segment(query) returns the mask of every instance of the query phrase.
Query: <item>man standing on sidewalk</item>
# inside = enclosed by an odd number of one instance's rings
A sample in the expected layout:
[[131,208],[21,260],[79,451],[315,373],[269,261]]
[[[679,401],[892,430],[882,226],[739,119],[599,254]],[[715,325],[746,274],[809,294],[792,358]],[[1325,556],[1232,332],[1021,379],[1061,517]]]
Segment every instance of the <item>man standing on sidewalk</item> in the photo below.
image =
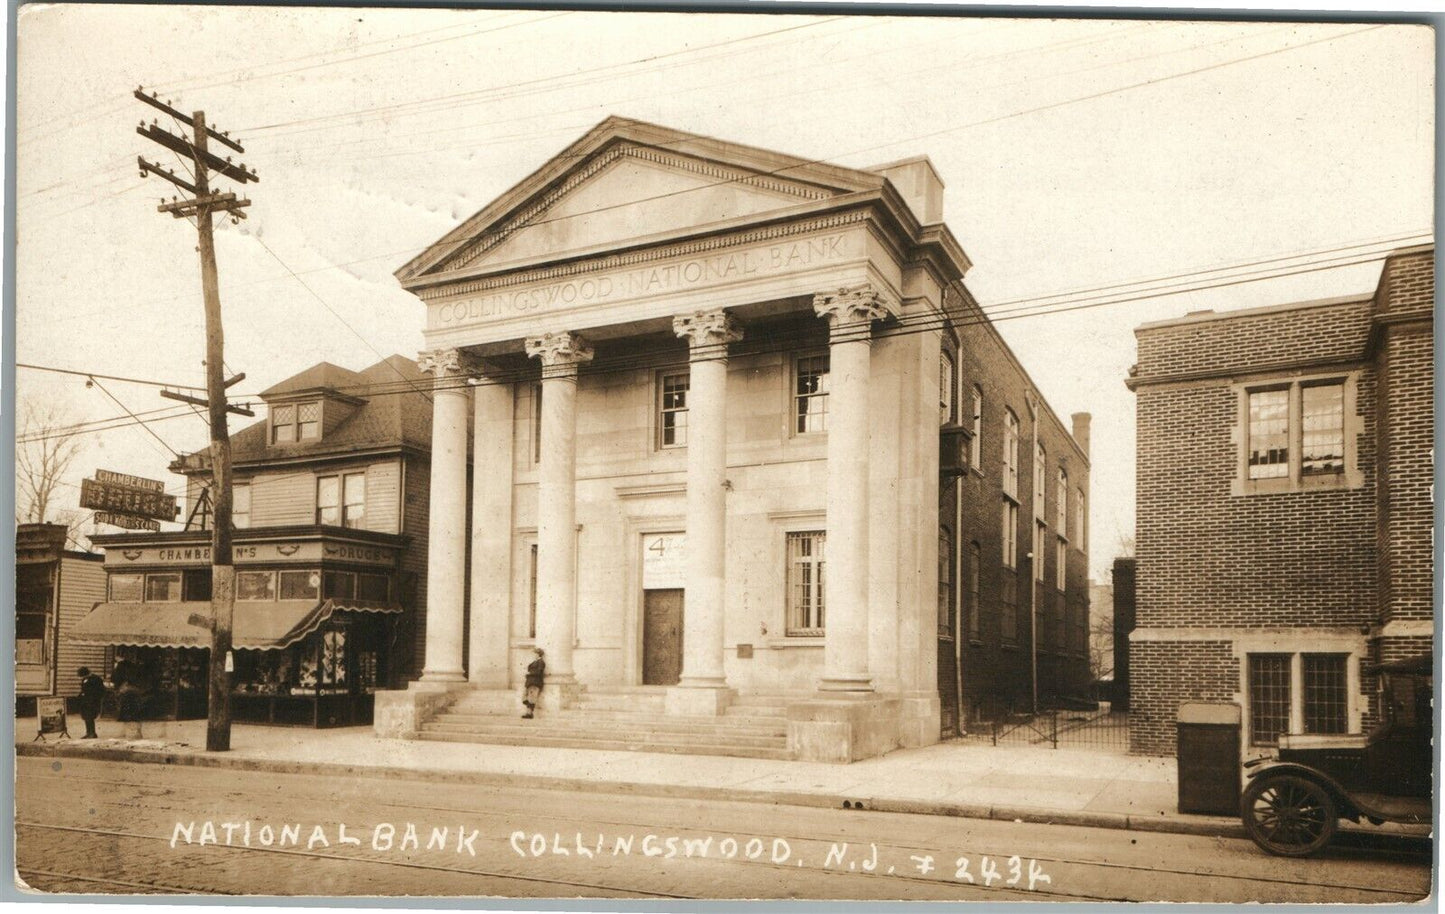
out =
[[79,708],[86,727],[84,739],[97,738],[95,723],[102,710],[106,689],[103,679],[98,675],[93,673],[86,667],[80,667],[77,672],[81,680],[79,700]]
[[544,651],[541,647],[534,648],[535,658],[529,665],[526,672],[525,682],[524,705],[527,711],[521,716],[525,719],[533,719],[535,710],[543,684],[545,673]]

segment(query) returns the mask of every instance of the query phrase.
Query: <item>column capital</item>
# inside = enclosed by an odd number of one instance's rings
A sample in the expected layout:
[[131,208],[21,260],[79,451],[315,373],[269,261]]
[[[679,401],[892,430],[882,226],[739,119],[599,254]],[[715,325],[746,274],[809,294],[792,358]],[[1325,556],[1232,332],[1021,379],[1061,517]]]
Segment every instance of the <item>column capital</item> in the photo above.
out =
[[743,338],[743,332],[740,324],[726,310],[716,309],[675,316],[673,320],[673,331],[679,337],[688,340],[692,359],[718,358],[725,359],[727,355],[727,345]]
[[543,378],[575,376],[580,365],[594,359],[594,349],[581,335],[564,331],[544,333],[540,336],[527,338],[524,343],[526,354],[530,357],[539,359],[543,367]]
[[830,319],[830,324],[835,328],[846,325],[862,323],[866,325],[887,316],[889,312],[880,293],[870,284],[865,284],[814,294],[813,305],[816,316]]
[[443,349],[424,350],[418,353],[418,367],[421,372],[434,375],[434,384],[467,376],[471,367],[471,358],[456,347]]

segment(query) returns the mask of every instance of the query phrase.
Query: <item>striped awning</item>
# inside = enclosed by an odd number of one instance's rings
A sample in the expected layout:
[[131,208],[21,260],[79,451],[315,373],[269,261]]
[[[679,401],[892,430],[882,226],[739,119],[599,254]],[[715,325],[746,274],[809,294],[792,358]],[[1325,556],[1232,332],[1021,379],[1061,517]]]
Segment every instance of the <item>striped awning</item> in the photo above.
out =
[[[165,603],[100,603],[72,629],[71,640],[79,644],[209,648],[211,639],[211,606],[209,602],[190,601]],[[363,601],[327,600],[236,601],[233,618],[233,647],[237,649],[269,650],[289,647],[315,631],[336,611],[401,612],[401,606]]]

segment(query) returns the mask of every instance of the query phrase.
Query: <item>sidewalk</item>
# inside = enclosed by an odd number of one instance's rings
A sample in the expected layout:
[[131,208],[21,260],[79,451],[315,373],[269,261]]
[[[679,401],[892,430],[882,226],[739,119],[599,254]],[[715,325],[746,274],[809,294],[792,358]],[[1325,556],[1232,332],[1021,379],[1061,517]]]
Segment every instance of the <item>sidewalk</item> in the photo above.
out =
[[205,721],[145,722],[142,740],[123,740],[118,722],[99,721],[100,739],[33,742],[34,718],[16,720],[18,755],[69,756],[293,773],[306,772],[476,783],[828,807],[855,806],[873,810],[1226,836],[1243,836],[1238,818],[1177,814],[1174,761],[1079,750],[1000,747],[964,740],[904,751],[847,765],[667,754],[388,740],[360,727],[329,730],[235,725],[230,753],[205,753]]

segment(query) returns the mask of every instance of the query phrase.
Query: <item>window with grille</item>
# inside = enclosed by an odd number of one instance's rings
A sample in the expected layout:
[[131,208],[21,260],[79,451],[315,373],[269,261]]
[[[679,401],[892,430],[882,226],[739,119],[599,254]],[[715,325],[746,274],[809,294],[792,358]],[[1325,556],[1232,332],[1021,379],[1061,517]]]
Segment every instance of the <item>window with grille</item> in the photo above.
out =
[[1005,500],[1002,505],[1001,514],[1001,561],[1004,567],[1011,569],[1016,567],[1017,553],[1018,507],[1015,503]]
[[1348,718],[1347,673],[1346,668],[1347,654],[1303,654],[1302,659],[1302,683],[1304,691],[1304,728],[1306,733],[1326,733],[1335,734],[1347,732]]
[[313,401],[299,404],[279,404],[271,407],[272,442],[279,444],[320,439],[321,435],[321,402]]
[[970,444],[970,466],[981,472],[983,405],[983,394],[980,387],[974,385],[972,389],[972,438]]
[[954,420],[954,399],[955,377],[954,360],[952,354],[946,350],[941,352],[940,365],[940,424],[948,424]]
[[1302,388],[1301,396],[1302,414],[1301,473],[1306,476],[1343,473],[1344,463],[1343,384],[1333,383],[1306,386]]
[[319,402],[298,404],[297,409],[297,440],[312,440],[320,437],[321,415],[321,406]]
[[690,374],[683,372],[662,375],[659,379],[659,413],[658,422],[659,436],[658,447],[663,448],[685,447],[688,439],[688,395],[690,383]]
[[1249,397],[1249,475],[1251,479],[1283,477],[1288,475],[1289,390],[1266,390],[1250,392]]
[[295,405],[277,405],[272,407],[270,411],[273,431],[272,439],[274,443],[289,443],[296,440],[295,416]]
[[1067,580],[1067,541],[1060,537],[1055,541],[1056,560],[1055,564],[1056,576],[1056,587],[1061,593],[1066,590]]
[[1055,522],[1056,532],[1060,537],[1067,537],[1068,503],[1068,477],[1066,471],[1060,467],[1057,474],[1056,487],[1056,518]]
[[966,567],[968,600],[967,610],[968,616],[968,629],[970,638],[978,639],[980,635],[980,547],[976,541],[970,544]]
[[1035,518],[1040,521],[1044,521],[1046,517],[1046,468],[1047,464],[1045,448],[1041,444],[1036,446],[1034,456],[1034,481],[1031,496],[1033,500],[1033,513]]
[[787,635],[814,636],[823,634],[825,626],[825,592],[824,587],[826,534],[822,531],[808,531],[787,533]]
[[1280,734],[1288,732],[1291,706],[1291,654],[1251,654],[1249,658],[1249,678],[1251,723],[1250,742],[1254,745],[1276,745]]
[[826,430],[829,365],[828,355],[798,357],[795,364],[794,409],[794,433],[801,434]]
[[1034,525],[1034,536],[1032,548],[1034,579],[1040,582],[1044,581],[1046,573],[1045,552],[1046,528],[1044,524],[1040,522]]
[[953,572],[954,555],[953,550],[953,541],[951,533],[947,528],[940,528],[938,546],[938,635],[951,638],[953,634],[954,589]]
[[1004,493],[1010,497],[1017,499],[1018,491],[1019,431],[1018,419],[1011,410],[1006,410],[1002,460],[1003,464],[1002,485]]

